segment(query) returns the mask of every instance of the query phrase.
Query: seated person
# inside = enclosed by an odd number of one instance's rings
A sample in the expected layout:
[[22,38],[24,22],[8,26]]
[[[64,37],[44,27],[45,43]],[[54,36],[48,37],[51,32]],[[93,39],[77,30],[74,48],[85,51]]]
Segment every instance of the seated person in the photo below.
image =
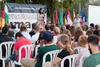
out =
[[[60,63],[63,58],[70,55],[74,54],[74,51],[72,49],[70,44],[68,35],[63,34],[62,36],[61,34],[59,41],[58,39],[58,44],[62,44],[63,48],[63,49],[58,55],[56,59],[52,62],[53,66],[54,66],[59,63]],[[66,61],[64,66],[69,67],[69,65],[68,61]]]
[[[54,44],[53,44],[52,40],[53,42],[53,37],[51,33],[52,32],[46,31],[45,31],[42,36],[43,42],[45,45],[46,46],[41,47],[39,51],[39,55],[38,53],[37,58],[34,58],[37,60],[37,64],[36,62],[35,67],[42,67],[42,63],[44,54],[50,51],[57,50],[58,50],[58,47]],[[30,59],[24,59],[26,58],[22,59],[22,65],[28,67],[33,67],[33,64],[35,63],[31,63],[35,60],[33,58],[33,61],[30,57]],[[50,57],[46,57],[48,58],[45,60],[49,61],[50,59]]]
[[[88,43],[87,38],[89,38],[85,35],[81,35],[79,38],[79,41],[81,48],[78,53],[79,55],[77,59],[75,67],[82,67],[84,61],[90,54],[88,47]],[[81,61],[81,62],[80,63],[80,61]]]
[[83,67],[96,67],[96,65],[100,64],[100,58],[99,60],[100,56],[100,51],[98,47],[99,45],[99,37],[95,35],[91,35],[93,36],[89,36],[88,39],[88,43],[91,55],[85,59],[84,64],[83,62]]
[[[15,54],[11,55],[10,58],[11,60],[15,60],[18,61],[19,59],[19,48],[24,45],[28,45],[32,44],[31,41],[31,40],[24,38],[22,34],[19,32],[17,33],[16,33],[15,37],[17,41],[14,45]],[[21,55],[22,53],[21,58],[24,58],[26,53],[25,54],[25,50],[22,50]],[[31,57],[32,57],[32,56],[31,55]]]
[[[9,30],[8,26],[4,26],[2,29],[2,32],[0,34],[0,43],[5,42],[12,41],[14,40],[10,37],[9,36],[8,34]],[[5,47],[3,45],[2,50],[2,54],[3,52],[2,56],[5,57],[6,55],[5,51],[6,51]],[[0,59],[0,67],[2,67],[2,61]]]
[[31,37],[27,30],[26,24],[22,24],[20,30],[21,34],[27,39],[31,40]]

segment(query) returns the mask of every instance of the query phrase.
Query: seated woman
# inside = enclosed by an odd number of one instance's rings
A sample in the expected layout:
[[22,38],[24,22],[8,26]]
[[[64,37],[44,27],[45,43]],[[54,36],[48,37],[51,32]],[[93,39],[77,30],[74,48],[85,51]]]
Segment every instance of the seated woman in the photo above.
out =
[[87,38],[89,38],[85,35],[81,35],[79,38],[79,40],[78,40],[80,44],[81,48],[79,52],[79,56],[76,62],[75,66],[78,67],[82,67],[83,63],[86,57],[87,58],[90,54],[90,53],[88,49],[88,45]]
[[78,40],[81,35],[83,35],[83,32],[79,26],[78,28],[76,28],[75,32],[74,41],[72,45],[72,48],[75,48],[81,45],[80,44],[78,41]]
[[[62,44],[63,48],[63,49],[58,55],[56,59],[52,62],[53,66],[54,66],[59,63],[60,63],[63,58],[70,55],[74,54],[74,51],[72,49],[70,44],[68,35],[64,34],[62,34],[59,39],[58,42],[58,44]],[[65,66],[68,67],[69,67],[69,64],[67,60]]]

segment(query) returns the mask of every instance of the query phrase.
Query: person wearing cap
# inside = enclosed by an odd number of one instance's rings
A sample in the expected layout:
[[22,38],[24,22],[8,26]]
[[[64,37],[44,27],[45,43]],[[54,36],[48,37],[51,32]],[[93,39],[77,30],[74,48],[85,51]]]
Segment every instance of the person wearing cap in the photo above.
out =
[[[39,53],[37,57],[37,61],[38,60],[35,66],[36,67],[42,67],[42,62],[44,54],[50,51],[57,50],[59,48],[55,45],[54,45],[52,41],[53,41],[53,37],[51,33],[52,32],[46,31],[45,32],[42,37],[44,41],[44,44],[47,46],[40,48]],[[47,61],[51,60],[50,59],[50,57],[47,57]]]
[[[36,62],[35,67],[41,67],[42,67],[42,63],[44,54],[50,51],[57,50],[58,50],[58,47],[54,44],[53,44],[52,40],[53,42],[53,37],[51,33],[52,32],[46,31],[45,31],[42,36],[43,42],[46,46],[41,47],[39,50],[39,55],[38,53],[37,58],[34,58],[37,60],[37,64]],[[30,58],[30,59],[23,58],[21,62],[23,66],[24,67],[24,66],[27,67],[34,67],[33,64],[34,66],[34,59]],[[49,61],[50,59],[50,57],[47,57],[46,60]]]

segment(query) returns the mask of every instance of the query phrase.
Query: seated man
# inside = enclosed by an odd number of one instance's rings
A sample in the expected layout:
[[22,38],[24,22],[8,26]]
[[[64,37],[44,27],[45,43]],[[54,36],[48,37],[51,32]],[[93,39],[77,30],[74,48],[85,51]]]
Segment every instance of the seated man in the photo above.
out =
[[[10,37],[9,36],[8,34],[9,30],[8,26],[6,26],[2,28],[2,32],[0,34],[0,43],[9,41],[13,41],[14,40]],[[3,52],[2,56],[5,57],[6,55],[5,51],[6,51],[5,47],[3,45],[2,50],[2,54]],[[0,67],[2,67],[2,61],[0,59]]]
[[[42,67],[42,63],[44,54],[50,51],[57,50],[59,48],[54,44],[52,43],[53,37],[51,33],[52,32],[46,31],[45,31],[42,36],[42,37],[44,41],[43,41],[46,46],[40,48],[39,53],[37,56],[36,61],[37,59],[37,62],[35,66],[36,67]],[[31,63],[35,60],[33,59],[34,60],[30,59],[22,59],[22,65],[25,65],[22,67],[26,66],[24,67],[33,67],[34,63]],[[45,60],[49,61],[50,59],[50,57],[46,57],[48,58]]]
[[98,36],[94,35],[93,35],[89,37],[88,36],[88,41],[90,52],[91,53],[92,53],[90,57],[89,55],[89,57],[85,59],[83,66],[84,67],[96,67],[96,65],[100,64],[100,58],[99,60],[100,56],[100,51],[98,47],[99,43],[99,39]]

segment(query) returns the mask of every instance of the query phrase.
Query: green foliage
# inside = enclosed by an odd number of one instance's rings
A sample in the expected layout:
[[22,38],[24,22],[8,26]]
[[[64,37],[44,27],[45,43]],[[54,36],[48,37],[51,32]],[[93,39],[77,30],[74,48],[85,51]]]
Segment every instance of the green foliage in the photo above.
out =
[[47,6],[47,10],[48,16],[53,16],[53,14],[55,9],[56,7],[57,9],[58,3],[59,5],[58,0],[33,0],[33,4],[42,4]]
[[16,0],[17,3],[25,3],[25,0]]

